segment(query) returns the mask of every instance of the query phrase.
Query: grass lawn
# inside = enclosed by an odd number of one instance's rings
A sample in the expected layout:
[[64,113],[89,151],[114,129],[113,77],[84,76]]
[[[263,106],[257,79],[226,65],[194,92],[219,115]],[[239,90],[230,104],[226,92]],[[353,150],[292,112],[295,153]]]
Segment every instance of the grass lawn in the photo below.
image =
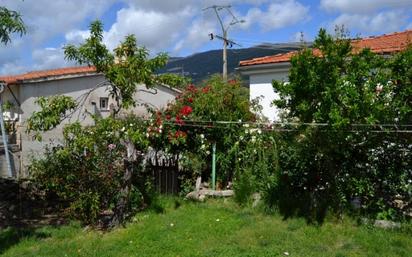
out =
[[183,202],[179,208],[174,208],[174,199],[163,199],[166,209],[165,213],[159,214],[148,211],[138,214],[133,221],[124,228],[105,233],[97,231],[86,231],[76,224],[54,228],[48,227],[33,230],[17,231],[11,228],[0,231],[0,256],[34,256],[38,257],[47,256],[94,256],[98,257],[113,256],[154,256],[158,257],[169,256],[320,256],[412,256],[412,232],[403,231],[387,231],[380,229],[357,225],[349,220],[342,222],[327,221],[320,227],[307,225],[303,219],[290,219],[285,221],[278,215],[267,215],[255,210],[238,208],[232,201],[210,200],[206,203],[190,203]]

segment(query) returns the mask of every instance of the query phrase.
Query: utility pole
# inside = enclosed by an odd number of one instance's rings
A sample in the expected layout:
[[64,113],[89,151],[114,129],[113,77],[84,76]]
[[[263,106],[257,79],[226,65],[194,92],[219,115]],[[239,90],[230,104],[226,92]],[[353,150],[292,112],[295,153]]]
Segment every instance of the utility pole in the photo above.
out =
[[[238,23],[242,23],[246,21],[237,19],[230,9],[232,7],[229,5],[222,6],[214,5],[203,9],[203,11],[205,11],[209,9],[213,9],[215,13],[221,27],[222,33],[222,37],[216,35],[216,38],[221,39],[223,42],[223,80],[227,82],[227,47],[229,44],[233,47],[233,44],[239,45],[234,42],[233,41],[228,39],[228,31],[230,27]],[[219,11],[223,10],[223,9],[227,11],[232,17],[231,21],[228,25],[224,25],[221,17]],[[212,41],[214,37],[214,36],[212,33],[210,35]]]

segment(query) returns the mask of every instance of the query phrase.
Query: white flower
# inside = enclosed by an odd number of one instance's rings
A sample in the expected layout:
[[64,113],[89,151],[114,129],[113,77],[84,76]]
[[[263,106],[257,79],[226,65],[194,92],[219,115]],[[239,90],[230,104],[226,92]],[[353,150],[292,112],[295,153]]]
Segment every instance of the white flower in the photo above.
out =
[[252,136],[251,140],[253,144],[255,141],[256,143],[256,136]]
[[249,124],[247,123],[243,125],[243,127],[248,128],[249,126]]
[[289,256],[289,253],[288,252],[284,252],[284,255]]
[[257,130],[258,134],[261,134],[263,132],[261,131],[263,130],[259,129]]
[[221,219],[216,219],[216,222],[219,222],[220,220]]
[[210,151],[206,151],[206,154],[209,155],[210,153]]
[[204,139],[205,135],[204,137],[204,134],[200,134],[200,138],[203,139]]
[[121,130],[123,133],[125,131],[125,127],[122,127]]
[[174,225],[174,223],[171,223],[170,226],[173,227]]
[[380,83],[378,83],[375,89],[377,94],[378,93],[379,93],[383,91],[383,85]]
[[148,133],[146,133],[146,137],[150,137],[150,134]]

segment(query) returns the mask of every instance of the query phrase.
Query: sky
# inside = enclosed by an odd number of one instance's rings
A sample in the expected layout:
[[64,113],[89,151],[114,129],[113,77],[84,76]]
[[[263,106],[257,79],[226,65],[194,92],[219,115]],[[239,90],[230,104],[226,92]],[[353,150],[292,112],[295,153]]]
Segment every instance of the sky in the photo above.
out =
[[[228,26],[228,38],[244,47],[248,47],[262,43],[299,42],[303,36],[304,41],[312,41],[321,27],[332,33],[337,25],[346,27],[352,37],[359,36],[363,37],[412,29],[412,0],[206,0],[4,0],[0,0],[0,5],[20,12],[27,27],[27,35],[13,35],[11,43],[5,46],[0,44],[0,75],[23,73],[29,71],[59,68],[76,65],[65,61],[62,47],[68,44],[80,44],[88,35],[88,27],[93,20],[100,19],[104,25],[104,42],[111,50],[129,34],[135,34],[139,45],[146,45],[152,55],[161,52],[166,52],[171,56],[187,56],[193,53],[222,48],[222,42],[216,39],[211,41],[208,34],[223,35],[214,10],[204,8],[215,5],[231,5],[230,10],[237,19],[245,22]],[[229,25],[233,17],[225,8],[219,11],[225,25]]]

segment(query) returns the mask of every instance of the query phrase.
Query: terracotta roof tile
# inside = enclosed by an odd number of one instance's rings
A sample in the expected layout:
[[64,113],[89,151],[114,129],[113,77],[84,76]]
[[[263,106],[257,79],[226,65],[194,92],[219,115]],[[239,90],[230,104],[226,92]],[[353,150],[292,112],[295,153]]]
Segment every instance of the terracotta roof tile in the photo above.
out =
[[95,72],[96,71],[95,67],[91,66],[91,67],[87,66],[84,66],[80,67],[70,67],[57,69],[38,71],[34,71],[22,74],[11,76],[0,76],[0,81],[4,81],[8,84],[15,84],[22,81],[26,80],[41,79],[45,78],[62,76],[69,75],[73,75],[87,73]]
[[[408,45],[412,43],[412,30],[408,30],[403,32],[397,32],[385,35],[378,36],[365,38],[356,40],[352,40],[352,46],[355,52],[361,49],[366,48],[370,48],[372,52],[382,54],[389,53],[387,54],[398,52],[404,50]],[[297,51],[293,51],[291,52],[257,58],[241,61],[238,66],[249,66],[253,65],[266,64],[286,62],[290,61],[291,57],[297,53]],[[314,49],[314,54],[319,56],[320,54],[319,50]]]

